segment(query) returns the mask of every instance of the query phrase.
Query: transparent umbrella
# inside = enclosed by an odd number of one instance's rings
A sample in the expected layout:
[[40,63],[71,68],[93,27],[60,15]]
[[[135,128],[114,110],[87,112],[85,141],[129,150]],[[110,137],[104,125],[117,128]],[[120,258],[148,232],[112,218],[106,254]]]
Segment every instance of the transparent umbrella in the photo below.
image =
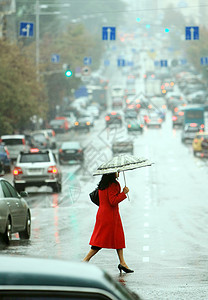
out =
[[139,158],[135,156],[128,154],[121,154],[119,155],[112,158],[112,159],[105,163],[101,164],[93,174],[93,176],[98,175],[108,174],[118,172],[123,172],[124,180],[126,186],[126,181],[124,171],[126,171],[144,167],[150,166],[154,163],[149,160],[145,158]]

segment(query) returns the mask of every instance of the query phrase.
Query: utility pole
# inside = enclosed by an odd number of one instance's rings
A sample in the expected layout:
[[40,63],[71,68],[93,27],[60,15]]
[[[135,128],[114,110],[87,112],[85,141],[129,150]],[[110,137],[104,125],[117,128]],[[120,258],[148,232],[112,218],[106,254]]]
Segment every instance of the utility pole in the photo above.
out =
[[36,0],[36,68],[37,80],[39,83],[39,55],[40,57],[39,52],[40,37],[39,34],[39,19],[40,13],[39,0]]

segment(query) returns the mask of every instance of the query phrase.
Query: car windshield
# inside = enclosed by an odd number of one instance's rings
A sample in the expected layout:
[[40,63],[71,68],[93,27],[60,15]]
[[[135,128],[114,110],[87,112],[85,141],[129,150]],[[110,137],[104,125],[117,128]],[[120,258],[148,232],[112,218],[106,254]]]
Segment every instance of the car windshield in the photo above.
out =
[[[6,146],[0,157],[0,181],[3,176],[19,192],[28,192],[26,200],[31,211],[31,220],[25,218],[16,203],[10,206],[5,202],[4,210],[0,205],[0,254],[7,256],[33,256],[79,262],[89,259],[91,264],[103,269],[121,284],[145,299],[173,300],[208,298],[208,240],[207,236],[208,204],[208,147],[207,143],[208,127],[208,0],[26,0],[0,0],[0,144]],[[100,206],[94,206],[89,195],[97,186],[101,187],[100,193]],[[1,249],[2,234],[5,240],[11,239],[8,247]],[[111,191],[111,178],[118,182],[116,191]],[[78,277],[74,276],[75,287],[82,284]],[[25,238],[29,224],[31,229],[29,241]],[[63,269],[63,274],[59,274],[62,279],[69,270]],[[123,277],[129,267],[133,273]],[[51,273],[57,271],[52,264]],[[1,215],[2,209],[7,215]]]
[[32,153],[34,154],[29,153],[27,154],[21,154],[20,161],[20,163],[31,163],[46,162],[50,162],[49,154],[45,153]]

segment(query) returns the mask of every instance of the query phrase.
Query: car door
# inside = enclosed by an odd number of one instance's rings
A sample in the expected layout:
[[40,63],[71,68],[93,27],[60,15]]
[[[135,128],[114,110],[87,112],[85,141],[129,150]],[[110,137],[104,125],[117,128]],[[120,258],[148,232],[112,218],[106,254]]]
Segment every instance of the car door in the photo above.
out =
[[25,220],[21,200],[18,194],[11,184],[5,181],[2,181],[2,188],[4,195],[5,196],[7,205],[11,215],[12,220],[12,224],[13,232],[18,231],[18,229],[22,229],[25,223]]

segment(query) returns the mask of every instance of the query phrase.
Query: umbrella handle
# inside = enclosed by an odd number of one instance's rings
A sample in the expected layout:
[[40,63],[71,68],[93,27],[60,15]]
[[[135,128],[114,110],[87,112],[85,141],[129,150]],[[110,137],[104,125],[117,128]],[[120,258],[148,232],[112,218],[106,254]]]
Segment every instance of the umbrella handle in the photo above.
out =
[[[123,174],[125,185],[126,187],[126,180],[125,175],[123,170]],[[130,199],[128,193],[127,194],[128,199],[130,202]]]

